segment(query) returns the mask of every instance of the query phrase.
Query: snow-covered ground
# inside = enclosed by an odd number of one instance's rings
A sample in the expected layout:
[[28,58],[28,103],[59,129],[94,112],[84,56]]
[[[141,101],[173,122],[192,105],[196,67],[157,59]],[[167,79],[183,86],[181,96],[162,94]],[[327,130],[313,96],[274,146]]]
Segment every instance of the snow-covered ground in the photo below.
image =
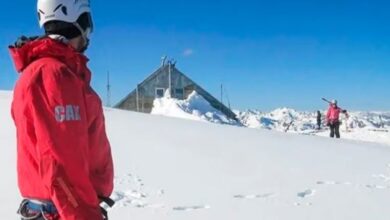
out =
[[[284,219],[297,220],[305,219],[328,220],[365,220],[369,219],[382,220],[390,219],[388,208],[390,201],[390,148],[385,145],[346,140],[337,140],[321,137],[301,135],[271,131],[263,129],[258,130],[164,117],[110,109],[105,109],[109,137],[111,141],[116,170],[114,198],[118,204],[108,212],[113,220],[135,219],[142,220],[200,220],[233,220]],[[0,212],[3,220],[18,219],[15,213],[19,200],[16,182],[15,133],[9,113],[11,92],[0,92],[0,171],[2,175],[0,189],[1,201]]]

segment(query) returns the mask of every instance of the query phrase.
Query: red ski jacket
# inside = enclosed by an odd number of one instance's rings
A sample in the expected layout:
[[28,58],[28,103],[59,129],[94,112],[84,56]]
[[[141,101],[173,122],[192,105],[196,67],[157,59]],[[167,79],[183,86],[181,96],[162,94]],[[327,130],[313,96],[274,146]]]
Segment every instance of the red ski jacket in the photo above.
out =
[[326,118],[328,123],[335,123],[339,122],[339,118],[340,114],[343,110],[336,106],[337,105],[331,104],[329,107]]
[[18,183],[20,191],[23,197],[27,198],[52,201],[59,212],[61,220],[102,220],[102,215],[100,209],[98,196],[107,197],[111,195],[113,188],[113,164],[110,147],[105,130],[105,125],[101,100],[90,86],[91,73],[86,65],[88,60],[85,56],[74,50],[71,46],[49,38],[45,38],[28,42],[19,48],[11,47],[10,51],[17,70],[21,74],[14,90],[14,97],[12,105],[12,114],[17,130],[17,159]]

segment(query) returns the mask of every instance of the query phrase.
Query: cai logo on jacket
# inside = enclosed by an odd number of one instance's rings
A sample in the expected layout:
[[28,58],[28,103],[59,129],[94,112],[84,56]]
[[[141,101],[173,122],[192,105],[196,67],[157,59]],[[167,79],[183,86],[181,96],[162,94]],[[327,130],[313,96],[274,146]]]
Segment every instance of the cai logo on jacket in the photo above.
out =
[[81,121],[80,112],[80,107],[76,105],[66,105],[64,106],[60,105],[55,107],[55,117],[56,121],[61,123],[67,121]]

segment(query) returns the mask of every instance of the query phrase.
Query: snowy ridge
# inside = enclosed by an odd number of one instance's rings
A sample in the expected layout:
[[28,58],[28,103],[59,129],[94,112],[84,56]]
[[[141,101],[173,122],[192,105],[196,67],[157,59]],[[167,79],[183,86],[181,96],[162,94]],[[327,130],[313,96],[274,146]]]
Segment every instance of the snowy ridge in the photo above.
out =
[[284,131],[290,126],[289,131],[302,132],[308,130],[315,130],[316,126],[316,116],[312,117],[311,113],[301,113],[289,108],[280,108],[268,113],[264,113],[260,111],[254,111],[250,110],[245,112],[235,111],[239,120],[247,127],[252,128],[263,128],[271,130]]
[[[187,100],[179,100],[172,98],[167,94],[162,98],[155,100],[152,114],[179,118],[221,124],[241,126],[257,129],[263,129],[308,135],[328,136],[329,131],[325,124],[324,116],[326,112],[322,110],[322,129],[318,131],[317,126],[316,113],[312,112],[300,112],[293,109],[285,108],[280,108],[268,113],[255,110],[242,111],[235,111],[239,122],[228,118],[218,110],[214,108],[201,96],[194,92],[189,96]],[[342,123],[341,130],[343,132],[342,137],[348,139],[375,142],[390,145],[390,112],[350,112],[348,118],[341,114]]]
[[[244,112],[236,111],[235,112],[242,123],[246,126],[252,128],[264,128],[281,131],[291,122],[293,123],[289,131],[298,132],[298,133],[308,131],[315,130],[317,122],[316,121],[317,113],[305,112],[299,112],[293,109],[285,108],[280,108],[268,113],[264,113],[260,111],[255,111],[249,110]],[[390,126],[390,112],[348,112],[349,116],[348,120],[342,113],[341,118],[343,123],[347,124],[349,129],[364,129],[387,130]],[[327,112],[321,111],[323,126],[325,122],[324,116]]]
[[[265,113],[260,111],[244,111],[246,112],[235,111],[241,123],[250,128],[275,130],[285,132],[311,135],[328,136],[329,132],[326,126],[325,117],[326,112],[322,110],[322,126],[321,130],[317,130],[317,120],[316,122],[317,113],[313,112],[299,112],[295,110],[287,108],[280,108],[269,113]],[[390,112],[349,112],[349,118],[342,114],[340,118],[343,124],[341,126],[342,137],[348,139],[373,142],[390,145]]]

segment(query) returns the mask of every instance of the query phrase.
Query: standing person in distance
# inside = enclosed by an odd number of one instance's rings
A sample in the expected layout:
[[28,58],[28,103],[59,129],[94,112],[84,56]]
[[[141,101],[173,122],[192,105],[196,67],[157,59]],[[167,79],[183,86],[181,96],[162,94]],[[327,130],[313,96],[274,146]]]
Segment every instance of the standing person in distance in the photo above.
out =
[[332,138],[337,137],[335,138],[340,138],[340,127],[341,123],[340,118],[340,113],[347,113],[347,111],[342,109],[338,107],[338,103],[337,100],[332,100],[330,103],[328,111],[326,116],[327,124],[330,128],[330,137]]
[[14,97],[12,105],[12,114],[17,130],[17,165],[19,190],[24,199],[18,211],[21,219],[38,220],[100,220],[107,219],[106,211],[100,208],[100,201],[108,201],[113,189],[113,164],[110,145],[106,134],[104,118],[101,100],[90,86],[91,73],[87,66],[88,59],[83,53],[88,48],[90,35],[93,30],[89,0],[38,0],[37,9],[40,26],[45,29],[45,36],[37,38],[29,38],[23,37],[14,45],[10,47],[10,52],[20,76],[14,90]]
[[351,131],[349,125],[348,120],[349,122],[349,117],[350,117],[346,110],[343,110],[344,115],[345,115],[344,119],[345,129],[346,132],[350,132]]
[[317,114],[317,130],[320,130],[321,129],[322,119],[322,115],[320,111],[318,109]]

